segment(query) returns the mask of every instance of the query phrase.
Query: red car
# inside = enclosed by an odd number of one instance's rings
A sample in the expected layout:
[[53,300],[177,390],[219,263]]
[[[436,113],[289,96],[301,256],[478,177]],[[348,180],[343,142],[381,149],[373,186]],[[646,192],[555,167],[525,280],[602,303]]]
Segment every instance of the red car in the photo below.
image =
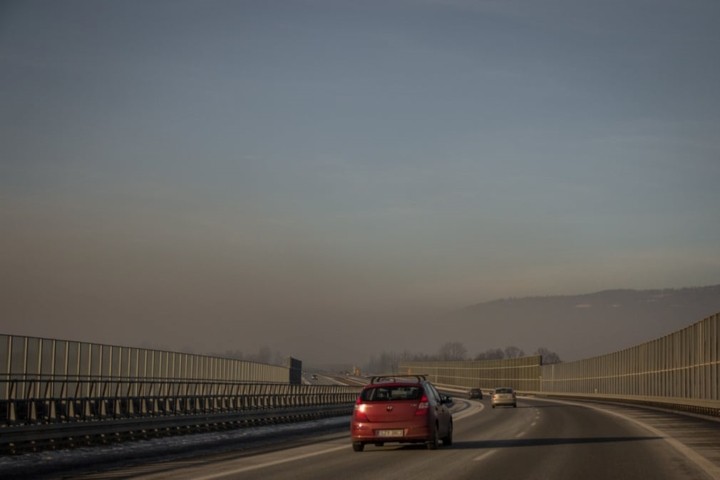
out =
[[453,402],[450,397],[440,394],[424,375],[388,375],[372,377],[370,383],[364,387],[357,399],[351,423],[352,446],[355,451],[362,451],[367,443],[382,446],[387,442],[408,443],[426,443],[428,449],[437,449],[441,440],[444,445],[452,445],[453,428],[452,415],[447,407]]

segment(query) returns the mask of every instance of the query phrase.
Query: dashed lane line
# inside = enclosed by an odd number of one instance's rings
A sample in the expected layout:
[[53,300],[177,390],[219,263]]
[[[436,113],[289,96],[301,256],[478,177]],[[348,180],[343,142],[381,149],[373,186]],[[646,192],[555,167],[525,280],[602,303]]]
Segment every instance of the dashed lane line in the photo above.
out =
[[474,458],[473,461],[479,462],[480,461],[484,460],[490,456],[497,452],[497,450],[493,449],[494,450],[490,450]]

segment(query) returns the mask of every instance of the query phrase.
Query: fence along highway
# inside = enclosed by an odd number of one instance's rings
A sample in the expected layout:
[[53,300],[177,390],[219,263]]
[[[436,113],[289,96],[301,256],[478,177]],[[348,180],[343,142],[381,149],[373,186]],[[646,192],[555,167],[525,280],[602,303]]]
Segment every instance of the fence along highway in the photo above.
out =
[[[273,366],[249,366],[222,359],[111,346],[102,346],[53,340],[3,336],[0,367],[4,373],[1,382],[5,434],[15,427],[49,431],[63,425],[111,425],[134,417],[150,423],[177,416],[186,420],[194,415],[226,414],[233,409],[239,417],[248,410],[283,408],[290,406],[350,405],[357,388],[334,385],[290,385],[290,369]],[[567,471],[592,477],[586,470],[613,472],[613,478],[633,478],[641,472],[652,472],[652,478],[717,478],[717,453],[720,449],[715,422],[671,415],[649,422],[646,411],[617,406],[592,408],[522,396],[516,413],[500,408],[496,415],[483,410],[458,422],[455,445],[439,452],[443,459],[417,453],[412,447],[369,451],[372,467],[366,466],[367,457],[347,457],[341,446],[350,443],[345,425],[333,440],[320,442],[310,439],[313,462],[321,458],[340,469],[348,468],[369,474],[386,465],[386,475],[406,475],[443,468],[443,472],[461,477],[480,470],[466,465],[483,464],[482,472],[517,472],[529,467],[539,475],[554,471],[557,479]],[[719,315],[715,315],[665,337],[622,351],[591,359],[555,365],[542,365],[532,357],[499,364],[470,362],[401,364],[405,370],[420,369],[428,371],[434,383],[462,388],[491,381],[516,388],[520,393],[635,403],[697,413],[713,417],[720,417],[720,401],[718,397]],[[249,384],[243,373],[287,377],[286,383],[263,383],[260,378]],[[279,475],[286,461],[266,464],[258,457],[251,462]],[[282,455],[299,463],[292,470],[314,468],[304,456]],[[226,463],[228,459],[216,458],[223,471],[248,468]],[[386,452],[395,451],[408,463],[397,464]],[[245,459],[245,453],[224,454]],[[312,478],[323,478],[320,472],[312,471]],[[7,472],[12,465],[3,457]]]

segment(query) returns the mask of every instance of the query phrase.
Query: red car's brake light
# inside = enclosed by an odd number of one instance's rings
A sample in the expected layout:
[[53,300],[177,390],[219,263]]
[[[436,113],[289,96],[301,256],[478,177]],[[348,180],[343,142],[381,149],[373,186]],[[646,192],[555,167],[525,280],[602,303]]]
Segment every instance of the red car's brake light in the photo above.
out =
[[355,421],[364,422],[369,422],[369,418],[365,412],[365,405],[362,401],[360,397],[358,397],[354,409],[353,417]]
[[429,411],[429,401],[427,396],[423,395],[421,399],[417,409],[415,413],[416,416],[420,416],[427,415]]

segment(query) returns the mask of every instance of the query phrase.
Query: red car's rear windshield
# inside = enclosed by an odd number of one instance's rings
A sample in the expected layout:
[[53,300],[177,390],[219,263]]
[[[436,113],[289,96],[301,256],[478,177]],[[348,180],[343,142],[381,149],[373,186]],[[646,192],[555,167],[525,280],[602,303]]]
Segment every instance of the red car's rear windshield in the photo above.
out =
[[419,386],[376,386],[378,387],[367,388],[361,392],[361,397],[362,401],[380,401],[403,400],[416,400],[420,398],[422,394],[422,388]]

